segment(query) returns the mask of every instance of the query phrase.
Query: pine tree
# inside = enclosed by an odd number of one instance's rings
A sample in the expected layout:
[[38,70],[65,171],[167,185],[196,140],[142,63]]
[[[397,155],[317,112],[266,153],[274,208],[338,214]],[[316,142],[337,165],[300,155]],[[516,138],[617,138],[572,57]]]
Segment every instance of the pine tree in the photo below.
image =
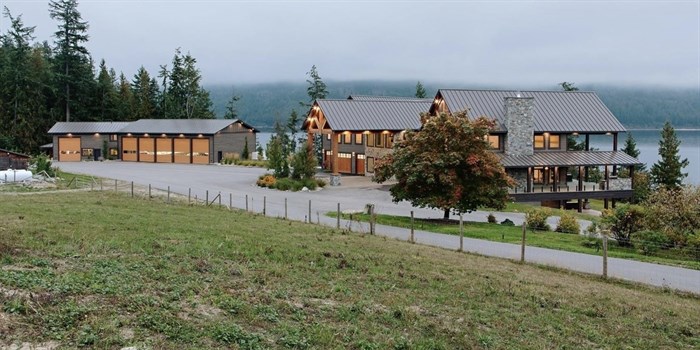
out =
[[158,100],[158,91],[157,82],[152,80],[147,70],[142,65],[138,70],[134,77],[131,85],[133,98],[134,110],[134,114],[133,119],[152,119],[157,116]]
[[244,146],[243,150],[241,154],[241,159],[243,160],[247,160],[249,157],[249,152],[248,143],[248,139],[246,136],[244,139]]
[[100,120],[110,120],[115,119],[118,100],[117,93],[115,86],[116,83],[114,75],[108,70],[104,59],[100,62],[95,93],[95,97],[97,101],[96,105],[97,109],[97,114]]
[[671,189],[679,188],[682,184],[683,179],[689,174],[682,172],[683,168],[687,167],[689,163],[687,159],[680,160],[679,149],[680,141],[677,137],[675,131],[670,122],[666,121],[661,132],[661,138],[659,142],[659,154],[661,159],[651,167],[651,172],[652,181],[655,185]]
[[[622,151],[632,157],[637,158],[639,157],[640,151],[637,149],[636,142],[633,137],[631,132],[628,132],[624,147],[623,147]],[[634,166],[636,171],[644,171],[646,168],[644,164]]]
[[419,80],[416,85],[416,90],[415,97],[418,98],[426,98],[426,91],[424,87]]
[[119,80],[117,88],[118,92],[117,120],[126,121],[136,120],[136,116],[134,112],[134,99],[133,94],[130,83],[126,77],[122,72],[119,78]]
[[292,110],[292,111],[287,122],[287,128],[290,134],[289,137],[289,148],[291,152],[295,152],[297,145],[297,140],[296,135],[298,132],[300,127],[299,124],[299,117],[296,110]]
[[557,84],[560,85],[564,91],[579,91],[579,88],[574,86],[574,83],[568,82],[564,82]]
[[88,51],[83,45],[89,38],[87,34],[88,22],[82,21],[82,17],[77,8],[77,0],[52,0],[49,4],[49,13],[51,18],[58,20],[58,29],[54,34],[56,39],[55,48],[54,64],[58,86],[62,92],[61,102],[65,107],[65,113],[66,121],[70,121],[72,109],[78,114],[76,120],[84,119],[90,115],[86,103],[90,100],[87,96],[91,90],[93,81],[92,76],[92,67]]
[[313,65],[311,69],[307,74],[311,79],[311,80],[308,79],[306,80],[309,85],[307,88],[307,93],[310,99],[308,104],[304,105],[310,107],[314,100],[319,99],[324,99],[328,94],[326,84],[322,80],[319,74],[315,65]]
[[239,100],[240,100],[240,96],[238,96],[233,93],[232,93],[231,97],[227,103],[225,110],[224,119],[237,119],[238,117],[238,113],[236,105]]

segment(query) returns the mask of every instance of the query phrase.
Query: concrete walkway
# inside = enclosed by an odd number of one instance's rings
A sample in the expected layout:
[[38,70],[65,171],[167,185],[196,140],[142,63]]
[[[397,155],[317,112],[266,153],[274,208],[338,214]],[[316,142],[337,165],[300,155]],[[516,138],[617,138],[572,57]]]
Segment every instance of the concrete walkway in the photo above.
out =
[[[285,217],[285,208],[288,219],[317,222],[334,227],[337,219],[324,216],[326,212],[336,211],[339,202],[342,210],[361,210],[369,203],[374,204],[377,213],[408,216],[412,210],[416,218],[441,218],[443,214],[437,210],[411,207],[409,203],[392,203],[387,185],[374,184],[361,177],[343,177],[341,186],[308,192],[285,192],[257,187],[254,183],[258,176],[265,173],[265,169],[228,166],[131,163],[125,162],[82,162],[78,163],[56,163],[64,171],[121,180],[162,189],[170,188],[172,192],[205,198],[208,190],[210,201],[221,192],[223,205],[228,205],[230,197],[234,208],[246,209],[246,197],[249,211],[262,212],[264,200],[267,217]],[[608,258],[608,276],[616,278],[700,294],[700,271],[623,259]],[[597,275],[602,274],[602,260],[600,256],[533,247],[526,247],[526,261]],[[464,250],[478,254],[520,260],[520,245],[468,238],[464,238]],[[416,230],[415,237],[418,243],[454,250],[459,249],[459,237]],[[390,226],[377,225],[376,234],[403,240],[409,239],[409,230]],[[499,222],[507,218],[519,226],[524,220],[524,213],[493,213]],[[351,222],[342,219],[341,225],[354,231],[369,232],[367,223]],[[488,212],[478,211],[463,215],[466,221],[485,221]],[[311,202],[311,216],[309,219],[309,202]],[[556,224],[555,218],[549,224]]]

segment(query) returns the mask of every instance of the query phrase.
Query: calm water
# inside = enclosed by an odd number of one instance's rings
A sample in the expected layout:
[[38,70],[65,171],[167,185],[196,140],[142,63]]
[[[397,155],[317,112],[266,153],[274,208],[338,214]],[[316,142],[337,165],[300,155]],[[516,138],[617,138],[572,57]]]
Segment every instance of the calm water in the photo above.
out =
[[[680,150],[680,154],[682,158],[687,158],[689,162],[689,166],[683,170],[689,174],[684,183],[700,185],[700,130],[676,130],[676,134],[681,141]],[[640,151],[639,159],[650,168],[652,164],[658,161],[658,144],[660,137],[660,130],[630,130],[637,144],[637,147]],[[591,146],[603,150],[612,150],[612,136],[600,135],[591,135]],[[258,140],[264,148],[270,138],[271,134],[262,132],[257,135]],[[626,139],[626,134],[620,134],[618,137],[618,147],[622,148]]]

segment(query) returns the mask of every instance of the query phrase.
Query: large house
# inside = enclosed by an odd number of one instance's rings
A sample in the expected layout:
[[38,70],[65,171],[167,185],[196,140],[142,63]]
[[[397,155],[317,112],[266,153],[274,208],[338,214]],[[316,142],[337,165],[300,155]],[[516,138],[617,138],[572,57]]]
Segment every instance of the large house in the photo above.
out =
[[[58,122],[48,132],[53,138],[53,159],[60,161],[73,161],[105,159],[109,158],[135,162],[180,163],[196,163],[203,164],[219,162],[224,158],[242,154],[247,142],[249,151],[255,149],[257,129],[239,120],[199,119],[142,119],[131,122]],[[105,149],[108,154],[102,154]]]
[[[340,184],[340,174],[373,175],[375,160],[391,151],[392,143],[401,141],[406,130],[419,130],[421,126],[420,113],[436,114],[467,111],[470,118],[482,116],[496,120],[496,127],[488,136],[494,152],[499,154],[508,174],[518,183],[510,192],[514,201],[538,201],[545,205],[556,207],[567,206],[568,201],[575,200],[580,211],[584,199],[604,198],[606,207],[609,200],[632,197],[632,176],[621,178],[617,176],[619,167],[628,167],[631,175],[638,160],[618,150],[618,134],[626,130],[594,92],[477,90],[441,89],[432,100],[362,96],[339,100],[322,99],[315,101],[303,126],[311,138],[315,134],[323,134],[324,167],[331,171],[331,184]],[[611,151],[590,151],[590,135],[605,135],[611,139]],[[571,136],[584,139],[584,151],[567,150],[567,139]],[[603,167],[604,178],[599,182],[589,182],[587,170]]]

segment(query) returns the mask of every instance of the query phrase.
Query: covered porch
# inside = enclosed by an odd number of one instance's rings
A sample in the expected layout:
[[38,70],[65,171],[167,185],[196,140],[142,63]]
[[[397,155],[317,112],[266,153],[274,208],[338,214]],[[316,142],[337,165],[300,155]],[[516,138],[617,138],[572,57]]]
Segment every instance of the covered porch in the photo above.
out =
[[[502,162],[509,175],[515,179],[517,185],[509,191],[514,201],[538,201],[562,208],[568,200],[577,200],[579,212],[583,209],[583,201],[587,199],[603,199],[605,208],[609,207],[610,202],[615,207],[615,200],[632,197],[634,185],[634,166],[640,163],[637,160],[621,151],[600,152],[596,151],[578,151],[574,152],[542,152],[531,155],[515,156],[502,155]],[[618,170],[622,167],[628,167],[628,177],[623,178],[619,177]]]

